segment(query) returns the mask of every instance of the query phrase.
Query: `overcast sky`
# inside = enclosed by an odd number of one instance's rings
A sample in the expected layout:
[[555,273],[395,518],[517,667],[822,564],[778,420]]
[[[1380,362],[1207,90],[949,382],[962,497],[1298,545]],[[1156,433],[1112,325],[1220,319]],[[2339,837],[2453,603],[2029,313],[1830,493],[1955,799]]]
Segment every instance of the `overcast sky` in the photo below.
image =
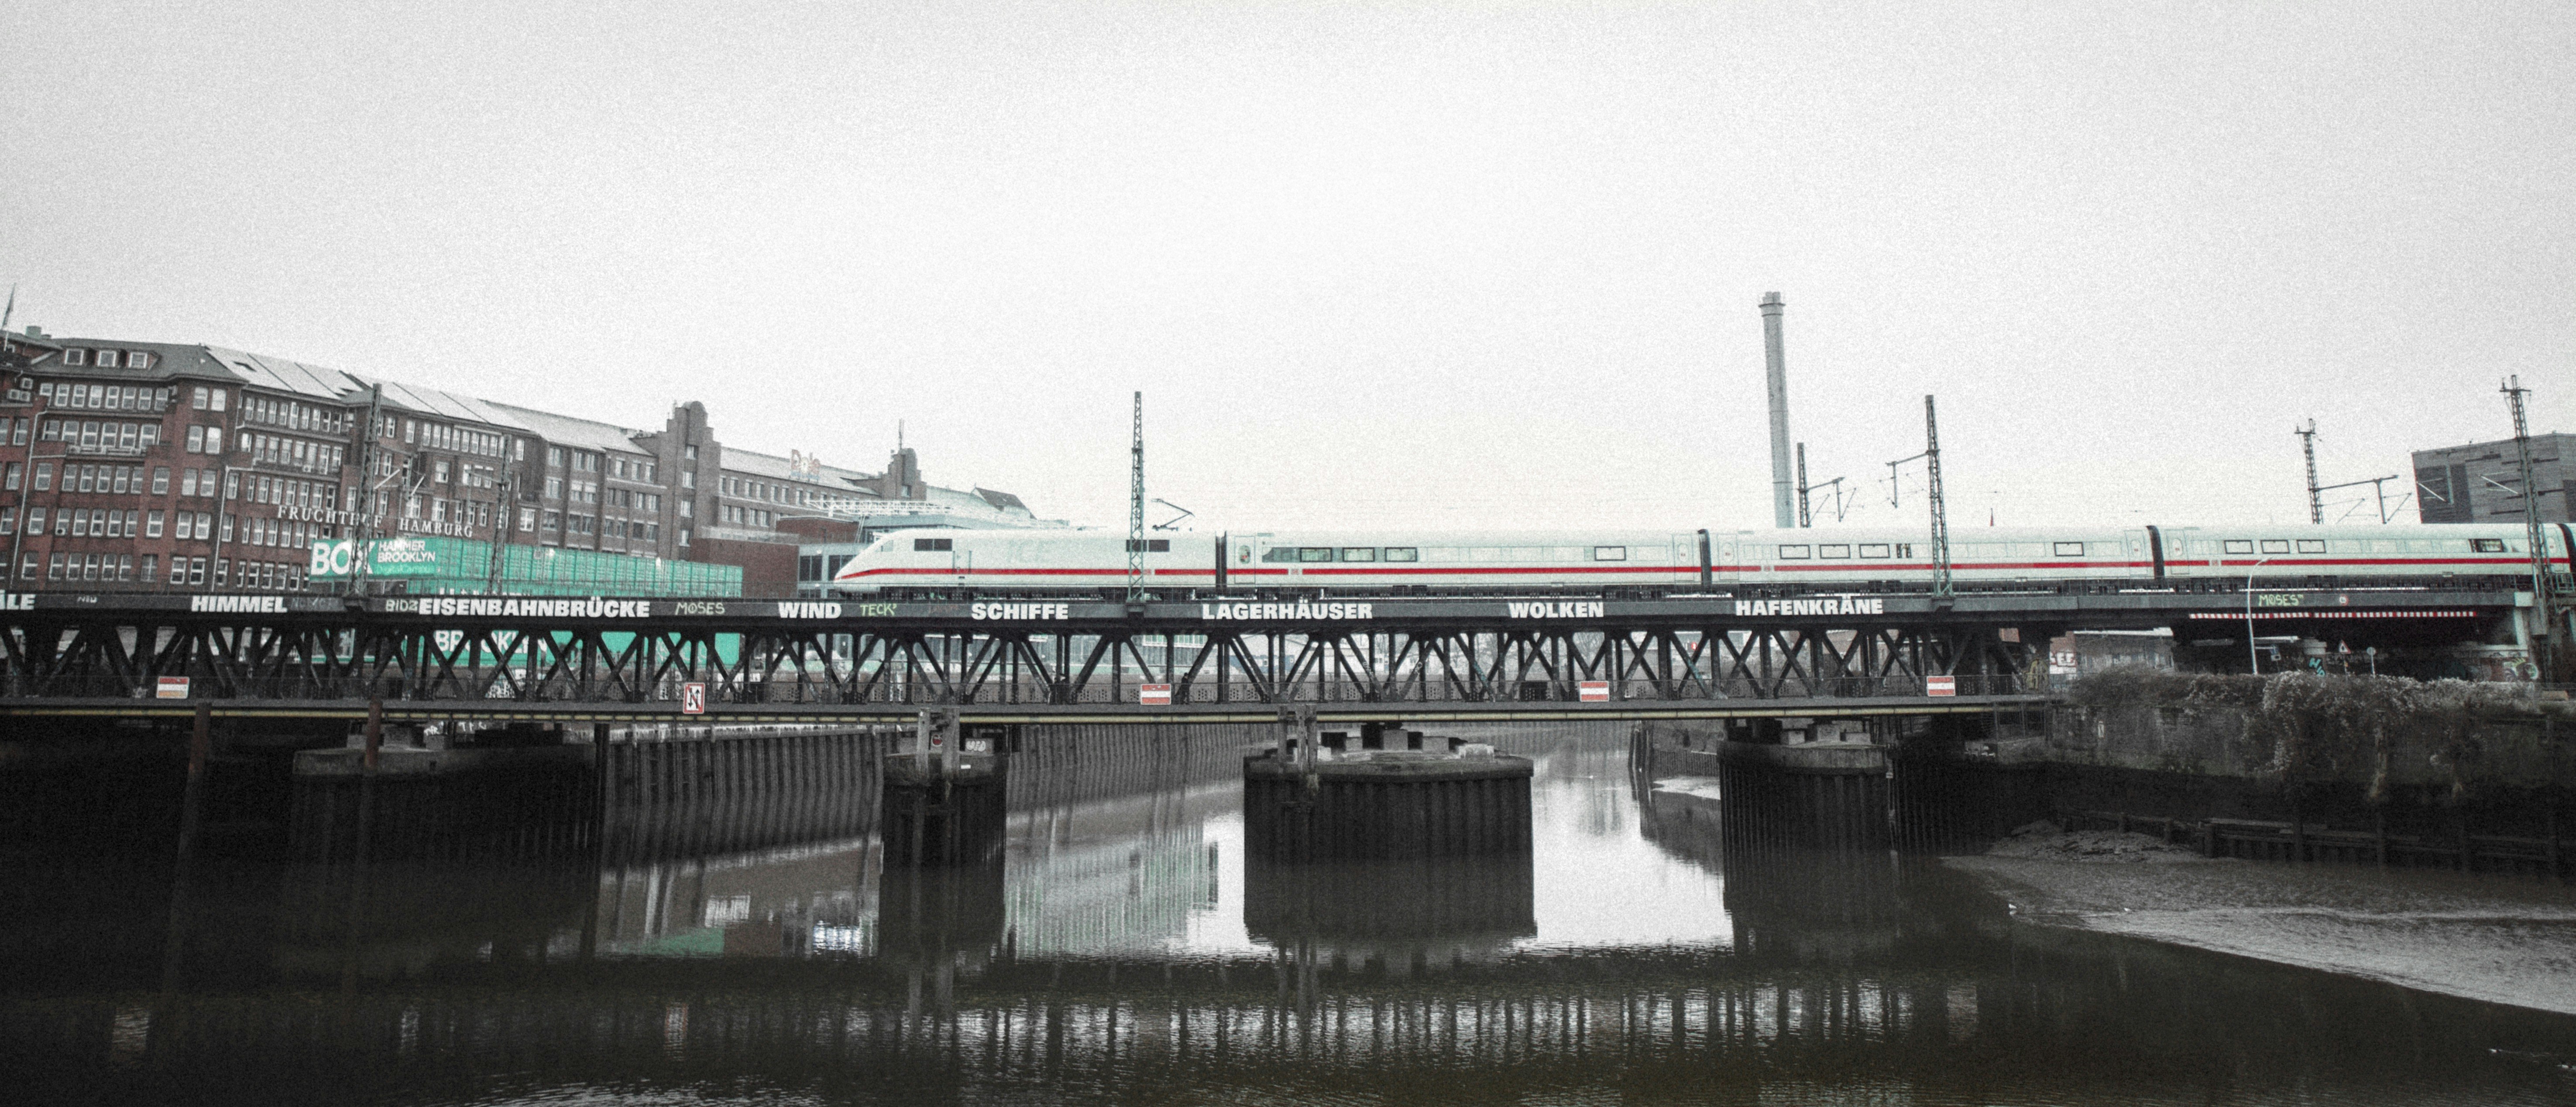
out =
[[15,0],[0,10],[0,281],[22,285],[16,319],[58,334],[217,343],[648,428],[674,400],[703,399],[727,443],[878,469],[901,424],[934,483],[1014,490],[1045,515],[1124,525],[1130,392],[1147,392],[1149,490],[1220,526],[1769,526],[1759,298],[1786,297],[1792,421],[1818,482],[1840,474],[1862,490],[1851,524],[1921,525],[1919,464],[1889,508],[1886,463],[1922,449],[1922,395],[1938,393],[1954,525],[2304,520],[2296,422],[2313,417],[2327,483],[2406,472],[2408,450],[2509,435],[2500,376],[2535,385],[2535,431],[2576,428],[2576,4],[1029,3],[141,4]]

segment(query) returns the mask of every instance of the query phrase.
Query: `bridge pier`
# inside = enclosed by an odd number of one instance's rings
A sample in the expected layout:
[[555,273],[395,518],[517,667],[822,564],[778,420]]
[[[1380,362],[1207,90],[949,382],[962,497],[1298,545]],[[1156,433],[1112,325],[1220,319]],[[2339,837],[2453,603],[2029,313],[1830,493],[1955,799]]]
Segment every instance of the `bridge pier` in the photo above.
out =
[[1003,752],[966,753],[955,710],[920,712],[909,751],[888,758],[883,777],[881,828],[886,868],[976,866],[998,858],[1005,839],[1007,812],[1007,777]]
[[1243,771],[1247,850],[1260,857],[1285,862],[1527,854],[1531,850],[1530,793],[1533,764],[1529,759],[1494,753],[1488,746],[1467,745],[1456,753],[1384,748],[1391,730],[1380,723],[1374,733],[1379,749],[1364,748],[1372,732],[1363,728],[1359,751],[1325,745],[1312,707],[1283,708],[1277,747],[1245,758]]

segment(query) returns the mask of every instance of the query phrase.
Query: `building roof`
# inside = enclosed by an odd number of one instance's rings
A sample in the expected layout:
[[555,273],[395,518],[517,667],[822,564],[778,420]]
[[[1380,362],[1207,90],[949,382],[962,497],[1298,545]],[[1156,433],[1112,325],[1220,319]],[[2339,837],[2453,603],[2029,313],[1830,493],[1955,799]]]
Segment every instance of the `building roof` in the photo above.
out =
[[728,445],[722,448],[722,468],[756,477],[816,485],[838,492],[854,492],[869,496],[877,495],[874,488],[865,486],[862,482],[874,482],[876,475],[827,464],[819,465],[812,470],[799,471],[795,460]]
[[343,398],[363,403],[369,385],[381,385],[384,404],[397,410],[524,431],[536,429],[514,414],[517,410],[474,397],[352,373],[342,373],[353,385],[352,392]]
[[979,486],[973,489],[974,494],[982,498],[994,508],[1005,511],[1029,511],[1027,505],[1016,495],[996,490],[986,489]]
[[[340,371],[287,359],[211,346],[199,347],[210,358],[218,362],[245,385],[341,403],[348,403],[352,377]],[[389,384],[388,397],[393,392]]]
[[488,406],[519,419],[519,425],[543,437],[551,444],[609,453],[647,454],[651,453],[633,439],[647,432],[595,421],[487,401]]
[[[239,379],[240,372],[218,362],[209,348],[196,345],[70,338],[48,336],[56,348],[30,366],[31,372],[74,370],[84,376],[115,380],[144,381],[166,381],[182,374],[220,379]],[[72,349],[93,352],[97,350],[142,351],[152,354],[152,365],[138,369],[121,364],[115,367],[101,367],[94,364],[66,367],[59,351]]]

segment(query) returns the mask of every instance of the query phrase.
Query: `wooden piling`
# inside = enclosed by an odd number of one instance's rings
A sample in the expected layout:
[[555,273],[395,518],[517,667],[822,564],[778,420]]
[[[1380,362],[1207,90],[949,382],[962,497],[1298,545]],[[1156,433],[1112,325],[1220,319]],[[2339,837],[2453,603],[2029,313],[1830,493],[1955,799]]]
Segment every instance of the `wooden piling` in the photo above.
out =
[[211,751],[211,705],[200,704],[194,713],[184,783],[182,813],[172,885],[172,899],[165,943],[162,991],[176,991],[189,919],[192,869],[203,817],[205,782]]

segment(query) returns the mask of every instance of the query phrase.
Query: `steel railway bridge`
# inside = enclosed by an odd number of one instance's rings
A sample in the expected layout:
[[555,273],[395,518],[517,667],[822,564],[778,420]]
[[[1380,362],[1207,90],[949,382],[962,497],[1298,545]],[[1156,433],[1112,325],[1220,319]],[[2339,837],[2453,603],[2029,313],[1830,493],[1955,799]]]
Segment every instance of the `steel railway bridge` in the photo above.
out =
[[1081,721],[1095,718],[1268,721],[1281,703],[1314,703],[1334,714],[1383,715],[1394,704],[1412,719],[1781,715],[1829,707],[1841,715],[1980,710],[2046,697],[2034,676],[2049,637],[2074,629],[2174,627],[2181,637],[2298,633],[2360,641],[2509,640],[2519,597],[2506,591],[2276,591],[2247,594],[2116,591],[1971,594],[1943,602],[1921,594],[1755,599],[1712,596],[1651,600],[1362,598],[1300,602],[896,602],[229,595],[0,595],[0,714],[180,713],[212,699],[225,714],[351,716],[378,698],[399,715],[674,721],[689,700],[719,719],[893,720],[937,704],[983,721]]

